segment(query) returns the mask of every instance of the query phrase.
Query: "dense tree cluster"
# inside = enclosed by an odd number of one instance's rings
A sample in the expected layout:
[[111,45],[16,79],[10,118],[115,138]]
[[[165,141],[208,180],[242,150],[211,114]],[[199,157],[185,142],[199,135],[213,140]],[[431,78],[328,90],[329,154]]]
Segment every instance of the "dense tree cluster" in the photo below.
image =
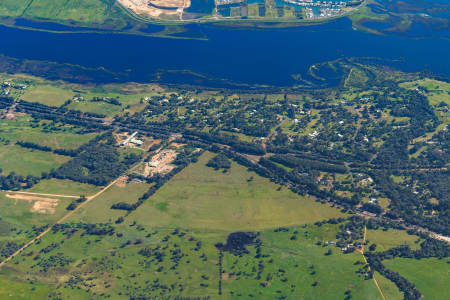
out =
[[22,141],[17,141],[16,144],[24,148],[40,150],[40,151],[51,152],[56,153],[54,154],[69,156],[74,157],[78,154],[78,150],[74,149],[52,149],[51,147],[45,146],[40,145],[35,143]]
[[288,154],[284,155],[282,154],[278,154],[269,158],[274,161],[293,168],[301,168],[304,170],[318,170],[326,172],[343,173],[347,173],[347,168],[343,165],[332,164],[315,160],[310,160],[298,157]]
[[[25,177],[21,175],[16,174],[15,172],[11,172],[11,173],[5,176],[0,174],[0,186],[0,190],[17,190],[29,188],[33,186],[35,184],[39,182],[40,178],[33,176],[29,175]],[[0,173],[1,174],[1,170],[0,168]]]
[[231,163],[227,156],[226,156],[223,154],[219,154],[214,157],[207,162],[207,166],[208,166],[217,170],[218,169],[228,169],[231,167]]
[[239,256],[248,253],[246,246],[254,243],[254,241],[257,236],[257,234],[250,232],[235,232],[228,235],[227,240],[225,244],[220,243],[216,244],[216,247],[224,251],[227,251],[233,254]]
[[100,141],[91,142],[80,150],[77,156],[52,172],[51,175],[60,179],[70,179],[74,181],[96,185],[100,186],[108,184],[109,182],[118,177],[130,167],[130,166],[138,161],[140,157],[133,153],[129,154],[122,159],[115,145],[115,142],[110,136],[104,140]]

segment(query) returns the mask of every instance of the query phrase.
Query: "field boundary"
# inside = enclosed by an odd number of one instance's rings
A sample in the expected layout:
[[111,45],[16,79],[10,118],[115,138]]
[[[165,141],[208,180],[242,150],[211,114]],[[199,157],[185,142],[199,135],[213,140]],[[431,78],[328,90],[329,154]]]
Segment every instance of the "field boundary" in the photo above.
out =
[[52,194],[44,193],[27,192],[19,191],[12,191],[8,190],[4,193],[17,194],[31,195],[38,196],[47,196],[61,198],[71,198],[76,199],[80,197],[81,196],[69,195]]
[[[387,300],[386,299],[383,293],[381,288],[378,283],[378,282],[375,277],[375,275],[372,275],[373,280],[380,294],[383,299],[383,300]],[[364,254],[364,247],[362,247],[360,251],[366,264],[368,264],[367,260]],[[364,244],[366,240],[366,234],[367,230],[366,226],[364,226],[364,230],[363,243]],[[370,271],[370,266],[368,266],[368,270]]]
[[[68,213],[62,217],[54,224],[50,226],[44,231],[23,246],[14,253],[8,257],[0,263],[0,269],[15,257],[22,253],[22,252],[44,236],[51,231],[54,226],[62,223],[85,205],[100,195],[107,190],[121,179],[123,178],[120,176],[114,180],[101,190],[95,194],[86,198],[88,199],[84,202],[83,202],[73,210]],[[79,197],[74,197],[77,198]]]

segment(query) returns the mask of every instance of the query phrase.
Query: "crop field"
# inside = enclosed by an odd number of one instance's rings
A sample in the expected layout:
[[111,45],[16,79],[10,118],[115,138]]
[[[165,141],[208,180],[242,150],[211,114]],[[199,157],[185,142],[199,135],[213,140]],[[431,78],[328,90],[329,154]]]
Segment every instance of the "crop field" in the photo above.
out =
[[398,273],[414,283],[424,296],[424,299],[448,299],[448,284],[450,281],[450,272],[448,258],[441,259],[441,260],[434,258],[415,260],[417,259],[399,258],[394,258],[396,259],[384,261],[383,264],[388,268]]
[[234,162],[228,172],[217,171],[205,165],[213,155],[212,153],[205,153],[198,162],[189,166],[158,191],[153,197],[148,200],[137,210],[131,213],[127,220],[135,220],[139,223],[152,226],[163,226],[191,228],[205,228],[228,231],[237,230],[256,230],[275,227],[309,223],[343,215],[338,210],[316,202],[309,197],[301,197],[286,189],[281,187],[235,163]]
[[58,167],[69,160],[70,157],[58,155],[38,150],[29,150],[16,145],[10,145],[6,146],[0,146],[0,167],[5,175],[13,172],[25,176],[29,175],[40,176],[42,172],[48,172],[52,169]]

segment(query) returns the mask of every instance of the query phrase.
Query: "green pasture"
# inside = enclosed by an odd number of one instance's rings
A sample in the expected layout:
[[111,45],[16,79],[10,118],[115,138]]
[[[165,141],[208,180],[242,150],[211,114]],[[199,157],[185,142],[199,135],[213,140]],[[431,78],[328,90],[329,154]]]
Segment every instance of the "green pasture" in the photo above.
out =
[[[233,162],[232,166],[228,172],[213,169],[206,166],[207,161],[215,155],[211,153],[206,153],[200,157],[198,162],[191,165],[177,175],[128,217],[129,222],[135,220],[140,223],[153,226],[195,228],[204,228],[227,231],[240,230],[256,230],[275,227],[309,223],[334,217],[344,216],[339,211],[326,205],[321,204],[306,196],[302,197],[285,188],[271,182],[267,179],[259,176],[253,172],[249,172],[245,167]],[[162,207],[166,208],[164,210],[158,209]]]
[[448,285],[450,281],[450,271],[448,258],[440,260],[436,258],[422,259],[419,260],[406,258],[394,258],[396,259],[383,261],[383,264],[388,268],[398,273],[412,282],[424,296],[424,299],[443,300],[448,298]]

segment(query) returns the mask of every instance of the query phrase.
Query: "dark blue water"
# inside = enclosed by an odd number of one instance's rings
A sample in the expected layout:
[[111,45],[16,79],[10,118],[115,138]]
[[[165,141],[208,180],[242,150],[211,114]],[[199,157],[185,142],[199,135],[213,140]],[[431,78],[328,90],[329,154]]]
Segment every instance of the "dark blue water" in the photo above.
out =
[[[420,71],[427,70],[450,77],[450,40],[435,38],[411,39],[398,36],[381,36],[353,30],[349,21],[344,19],[326,24],[294,28],[254,30],[250,29],[236,29],[206,25],[196,25],[210,40],[168,39],[131,35],[100,33],[81,33],[59,34],[17,29],[0,26],[0,54],[15,58],[73,64],[93,68],[103,67],[113,72],[126,72],[127,76],[122,79],[143,82],[154,80],[156,72],[185,70],[227,82],[281,86],[289,86],[295,84],[292,74],[301,74],[303,78],[312,64],[328,61],[343,57],[374,57],[390,60],[402,60],[394,66],[406,71]],[[172,76],[162,76],[169,83],[197,84],[190,76],[176,77]]]

